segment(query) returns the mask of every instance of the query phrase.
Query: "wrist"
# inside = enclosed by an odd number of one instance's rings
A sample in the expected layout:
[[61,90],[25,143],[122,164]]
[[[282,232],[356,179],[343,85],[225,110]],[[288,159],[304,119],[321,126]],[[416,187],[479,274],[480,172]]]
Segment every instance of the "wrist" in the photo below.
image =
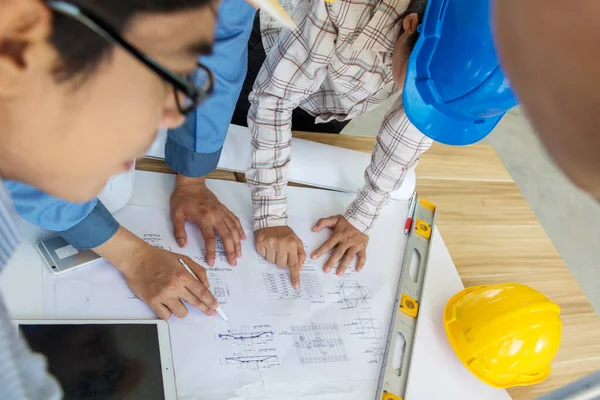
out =
[[372,226],[375,221],[374,219],[359,218],[354,215],[350,215],[347,211],[342,217],[351,225],[359,231],[364,234],[368,234]]
[[206,181],[206,177],[187,177],[183,175],[179,174],[176,177],[176,190],[178,187],[195,186],[205,186]]
[[262,229],[269,228],[287,226],[287,216],[285,215],[280,217],[268,216],[253,218],[253,231],[257,231]]
[[147,243],[122,227],[120,227],[116,234],[103,244],[92,250],[102,257],[116,268],[127,277],[132,274],[143,258],[143,254],[147,248],[152,248]]

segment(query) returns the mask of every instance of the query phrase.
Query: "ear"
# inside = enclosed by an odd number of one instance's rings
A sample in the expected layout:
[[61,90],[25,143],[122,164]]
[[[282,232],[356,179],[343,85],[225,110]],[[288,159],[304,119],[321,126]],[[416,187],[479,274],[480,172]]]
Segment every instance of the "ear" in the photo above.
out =
[[0,97],[12,94],[18,91],[25,78],[26,72],[31,69],[33,65],[38,64],[44,60],[39,60],[40,48],[48,48],[47,39],[51,30],[51,14],[49,9],[45,6],[43,1],[35,0],[28,0],[8,1],[0,0]]
[[417,13],[409,13],[403,20],[403,30],[408,33],[414,33],[417,29],[419,21],[419,18]]

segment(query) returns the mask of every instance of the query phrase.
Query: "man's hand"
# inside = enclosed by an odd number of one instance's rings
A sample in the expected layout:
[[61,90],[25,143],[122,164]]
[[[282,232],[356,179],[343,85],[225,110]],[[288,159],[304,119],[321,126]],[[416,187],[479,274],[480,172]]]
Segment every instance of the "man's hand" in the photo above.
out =
[[[152,247],[125,229],[121,227],[114,236],[105,243],[93,250],[112,264],[123,273],[130,289],[154,311],[161,319],[167,319],[173,314],[180,318],[184,318],[188,311],[182,300],[211,316],[216,315],[217,301],[209,290],[209,282],[206,275],[205,269],[185,256]],[[199,280],[195,279],[179,262],[180,258],[187,263]]]
[[367,235],[361,232],[352,225],[341,215],[320,219],[312,229],[313,232],[318,232],[325,228],[329,228],[333,229],[333,233],[327,241],[311,254],[311,258],[316,259],[335,248],[331,256],[325,264],[323,270],[328,273],[333,268],[335,264],[342,260],[339,265],[336,272],[338,276],[343,275],[345,271],[356,255],[358,259],[355,270],[358,272],[362,269],[366,261],[366,250],[369,239]]
[[299,288],[301,283],[300,280],[300,273],[306,258],[303,243],[297,236],[292,229],[286,226],[279,226],[260,229],[255,232],[255,244],[258,254],[266,258],[269,262],[274,263],[280,268],[284,268],[289,267],[292,285],[295,288]]
[[197,224],[205,241],[207,262],[210,267],[214,266],[216,255],[216,244],[215,233],[221,238],[228,262],[232,266],[237,266],[237,260],[242,254],[240,239],[244,240],[246,236],[238,218],[220,202],[217,198],[205,185],[205,178],[189,178],[178,175],[175,189],[170,199],[171,211],[171,218],[175,237],[180,247],[184,247],[187,242],[187,235],[185,229],[185,220]]

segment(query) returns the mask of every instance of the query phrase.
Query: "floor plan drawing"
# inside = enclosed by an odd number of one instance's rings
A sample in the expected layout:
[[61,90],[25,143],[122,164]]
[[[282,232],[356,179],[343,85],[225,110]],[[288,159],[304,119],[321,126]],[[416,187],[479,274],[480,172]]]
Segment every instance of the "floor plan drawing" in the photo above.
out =
[[291,331],[300,362],[303,364],[328,363],[333,363],[347,361],[348,357],[338,326],[334,324],[328,324],[318,325],[312,324],[305,326],[293,326]]
[[301,288],[297,289],[293,288],[289,273],[263,273],[263,280],[270,300],[293,300],[298,299],[313,300],[324,299],[324,293],[319,279],[316,273],[307,272],[301,274]]
[[[163,208],[127,207],[116,216],[123,226],[156,248],[172,249],[192,264],[192,260],[204,267],[209,288],[229,318],[229,322],[217,316],[212,317],[186,303],[188,314],[184,319],[173,317],[167,321],[180,398],[218,400],[234,398],[247,399],[288,399],[317,397],[330,400],[363,400],[372,398],[380,371],[398,282],[396,276],[402,272],[396,267],[402,251],[394,247],[379,245],[392,234],[386,232],[371,242],[367,264],[358,274],[352,264],[341,277],[335,271],[323,272],[327,254],[315,260],[300,271],[301,288],[292,288],[289,269],[281,269],[261,258],[256,251],[249,206],[244,219],[248,238],[241,243],[242,255],[236,268],[226,263],[221,243],[217,245],[217,258],[213,267],[205,264],[205,245],[199,229],[191,225],[187,227],[188,241],[180,248],[174,236],[167,199]],[[56,277],[48,270],[43,282],[44,319],[156,319],[154,311],[134,295],[122,273],[104,260],[93,265]],[[325,242],[332,233],[311,231],[316,215],[311,214],[298,223],[303,229],[294,228],[303,241],[308,256]],[[329,393],[339,389],[339,396],[328,397]],[[390,259],[389,252],[399,253]]]

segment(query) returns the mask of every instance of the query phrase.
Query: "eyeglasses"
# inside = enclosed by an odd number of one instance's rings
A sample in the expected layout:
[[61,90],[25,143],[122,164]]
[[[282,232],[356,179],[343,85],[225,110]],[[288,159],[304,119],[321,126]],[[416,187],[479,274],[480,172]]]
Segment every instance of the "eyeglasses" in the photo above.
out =
[[86,26],[112,44],[118,45],[170,84],[173,88],[178,108],[183,115],[192,111],[212,93],[214,85],[214,76],[207,67],[198,62],[197,70],[187,76],[182,76],[173,72],[139,50],[127,41],[123,37],[107,24],[92,14],[77,6],[67,2],[50,0],[46,2],[49,8],[55,12],[75,19]]

